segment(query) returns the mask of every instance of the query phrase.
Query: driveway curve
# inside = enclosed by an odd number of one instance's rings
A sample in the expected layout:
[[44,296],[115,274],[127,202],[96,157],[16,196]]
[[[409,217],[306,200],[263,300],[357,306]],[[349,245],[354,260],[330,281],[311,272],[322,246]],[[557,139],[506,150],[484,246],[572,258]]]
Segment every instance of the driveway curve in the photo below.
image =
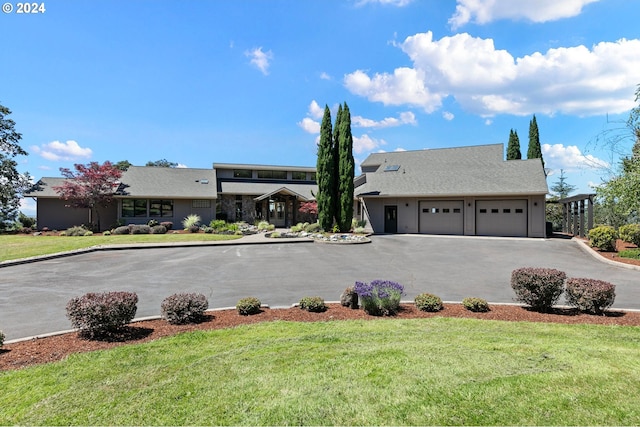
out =
[[458,301],[473,295],[497,303],[512,303],[514,295],[509,283],[511,272],[518,267],[548,267],[565,271],[569,277],[585,277],[609,281],[617,286],[615,308],[640,309],[640,271],[607,264],[596,259],[572,240],[462,237],[411,235],[383,235],[373,237],[373,243],[361,245],[338,245],[314,243],[243,245],[242,239],[231,245],[101,251],[0,268],[0,328],[9,340],[69,329],[70,323],[66,316],[65,307],[68,300],[83,293],[122,290],[136,292],[139,297],[137,317],[158,315],[163,298],[177,292],[200,292],[207,296],[211,308],[234,306],[241,297],[254,296],[272,307],[289,306],[305,296],[319,295],[328,301],[338,300],[341,292],[356,281],[387,279],[397,281],[405,286],[407,301],[422,292],[435,293],[446,301]]

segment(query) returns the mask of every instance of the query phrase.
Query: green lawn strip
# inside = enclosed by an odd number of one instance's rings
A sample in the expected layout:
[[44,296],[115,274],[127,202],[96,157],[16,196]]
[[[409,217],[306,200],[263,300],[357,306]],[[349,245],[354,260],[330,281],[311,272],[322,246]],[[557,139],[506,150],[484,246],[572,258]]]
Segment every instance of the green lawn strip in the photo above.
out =
[[36,236],[14,235],[0,235],[0,261],[12,260],[87,248],[99,245],[126,244],[151,243],[163,243],[230,240],[239,238],[242,236],[196,233],[192,234],[151,234],[98,236]]
[[188,333],[139,345],[129,345],[106,351],[75,355],[61,362],[0,374],[0,424],[44,425],[386,425],[639,425],[640,417],[640,328],[585,325],[569,325],[436,318],[412,320],[391,319],[310,323],[274,322],[223,330]]

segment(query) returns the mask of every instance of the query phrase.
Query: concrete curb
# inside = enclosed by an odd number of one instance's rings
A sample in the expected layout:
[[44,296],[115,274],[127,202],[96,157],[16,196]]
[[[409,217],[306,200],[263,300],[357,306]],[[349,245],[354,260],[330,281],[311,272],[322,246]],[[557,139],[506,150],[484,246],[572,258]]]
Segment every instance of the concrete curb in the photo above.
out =
[[[9,340],[4,342],[4,345],[39,339],[72,333],[79,331],[76,329],[69,329],[26,337]],[[131,324],[151,320],[158,320],[162,318],[160,315],[155,315],[132,319]],[[260,308],[267,308],[275,310],[280,309],[289,309],[298,307],[300,303],[294,303],[289,306],[278,306],[271,307],[267,304],[262,304]],[[523,307],[526,306],[525,304],[517,303],[488,302],[489,306],[519,306]],[[230,310],[236,310],[235,306],[224,307],[209,309],[205,312],[212,312]],[[615,310],[625,312],[640,312],[640,310],[611,307],[610,310]],[[443,301],[444,304],[462,304],[462,301]],[[410,300],[402,300],[400,304],[414,304],[414,301]],[[339,304],[341,301],[324,301],[328,304]],[[561,308],[573,308],[565,305],[554,306],[554,307]]]
[[640,266],[637,266],[611,260],[602,256],[595,251],[590,248],[587,243],[580,239],[574,237],[570,240],[577,242],[579,247],[585,252],[589,254],[597,260],[604,263],[614,266],[620,267],[632,270],[640,271]]

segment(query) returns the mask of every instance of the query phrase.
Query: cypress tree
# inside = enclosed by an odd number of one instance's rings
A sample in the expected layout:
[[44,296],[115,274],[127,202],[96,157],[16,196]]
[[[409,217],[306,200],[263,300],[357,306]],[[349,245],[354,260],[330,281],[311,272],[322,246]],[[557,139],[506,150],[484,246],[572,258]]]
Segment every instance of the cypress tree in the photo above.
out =
[[353,155],[353,139],[351,129],[351,123],[350,112],[348,106],[345,101],[344,107],[339,115],[339,122],[335,123],[338,130],[338,140],[334,141],[338,147],[339,156],[338,179],[338,201],[339,207],[336,218],[341,232],[346,232],[350,231],[353,215],[354,189],[354,183],[355,163]]
[[543,168],[544,168],[544,162],[541,150],[538,127],[537,122],[535,114],[530,122],[529,129],[529,142],[527,154],[527,159],[532,159],[539,158],[541,159]]
[[325,104],[324,116],[321,124],[320,139],[318,146],[316,178],[318,187],[318,194],[316,195],[319,223],[322,229],[326,230],[330,230],[333,224],[334,212],[334,186],[335,166],[333,140],[330,109]]
[[519,139],[516,131],[511,128],[507,150],[507,160],[516,160],[521,159],[521,155]]
[[341,121],[342,123],[343,112],[342,105],[339,104],[335,122],[333,129],[333,148],[334,170],[332,197],[333,203],[332,210],[335,221],[341,229],[340,222],[340,184],[340,143],[342,128]]

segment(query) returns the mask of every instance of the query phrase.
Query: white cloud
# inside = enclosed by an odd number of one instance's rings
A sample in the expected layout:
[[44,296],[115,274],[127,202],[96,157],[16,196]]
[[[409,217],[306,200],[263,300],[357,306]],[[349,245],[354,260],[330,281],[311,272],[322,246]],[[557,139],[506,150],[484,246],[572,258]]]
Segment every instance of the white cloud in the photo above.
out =
[[298,124],[305,132],[313,134],[316,134],[320,132],[320,123],[310,118],[306,117],[301,120]]
[[455,116],[453,113],[446,111],[444,111],[442,114],[443,118],[448,121],[454,120]]
[[36,215],[36,201],[31,198],[22,198],[20,201],[20,211],[24,214],[28,216],[35,217]]
[[640,39],[598,43],[590,49],[584,46],[550,49],[545,53],[536,52],[516,59],[507,51],[496,48],[492,39],[477,38],[464,33],[435,40],[431,31],[407,37],[403,43],[396,44],[413,60],[413,68],[401,67],[392,72],[370,74],[360,69],[344,76],[344,85],[350,92],[387,105],[419,106],[429,113],[441,108],[443,97],[452,96],[466,110],[485,117],[501,114],[528,115],[535,113],[551,115],[561,113],[581,116],[625,112],[634,106],[633,93],[638,80],[636,69],[640,69]]
[[71,161],[84,158],[90,158],[93,154],[91,148],[82,148],[75,140],[69,140],[64,143],[59,141],[55,141],[39,146],[34,146],[30,147],[32,151],[44,158],[51,161]]
[[543,144],[541,146],[545,167],[556,170],[562,169],[566,171],[571,171],[587,169],[601,169],[610,167],[609,163],[592,155],[584,155],[577,146],[565,146],[562,144]]
[[330,75],[329,74],[325,72],[321,72],[320,77],[320,79],[325,80],[330,80],[332,79]]
[[265,76],[269,74],[268,70],[270,65],[270,62],[273,58],[273,54],[271,50],[264,52],[262,50],[262,46],[245,52],[245,56],[250,57],[250,63],[260,70]]
[[485,24],[499,19],[526,20],[539,23],[577,16],[582,12],[582,7],[599,0],[547,0],[525,1],[503,0],[457,0],[456,10],[453,16],[449,19],[449,23],[454,30],[470,22]]
[[408,124],[415,125],[417,122],[415,118],[415,114],[411,112],[401,112],[398,118],[387,117],[380,121],[376,121],[371,119],[367,119],[360,116],[356,116],[352,117],[352,123],[354,127],[359,127],[379,129],[382,128],[394,127]]
[[313,118],[318,119],[318,120],[323,118],[324,114],[324,108],[319,105],[315,100],[312,100],[312,101],[309,106],[308,110],[308,114]]
[[176,166],[176,168],[188,168],[188,166],[184,164],[178,163]]
[[383,145],[386,145],[386,141],[379,139],[371,138],[368,134],[364,134],[360,137],[353,136],[353,149],[354,153],[359,154],[366,152],[370,152],[378,148]]

